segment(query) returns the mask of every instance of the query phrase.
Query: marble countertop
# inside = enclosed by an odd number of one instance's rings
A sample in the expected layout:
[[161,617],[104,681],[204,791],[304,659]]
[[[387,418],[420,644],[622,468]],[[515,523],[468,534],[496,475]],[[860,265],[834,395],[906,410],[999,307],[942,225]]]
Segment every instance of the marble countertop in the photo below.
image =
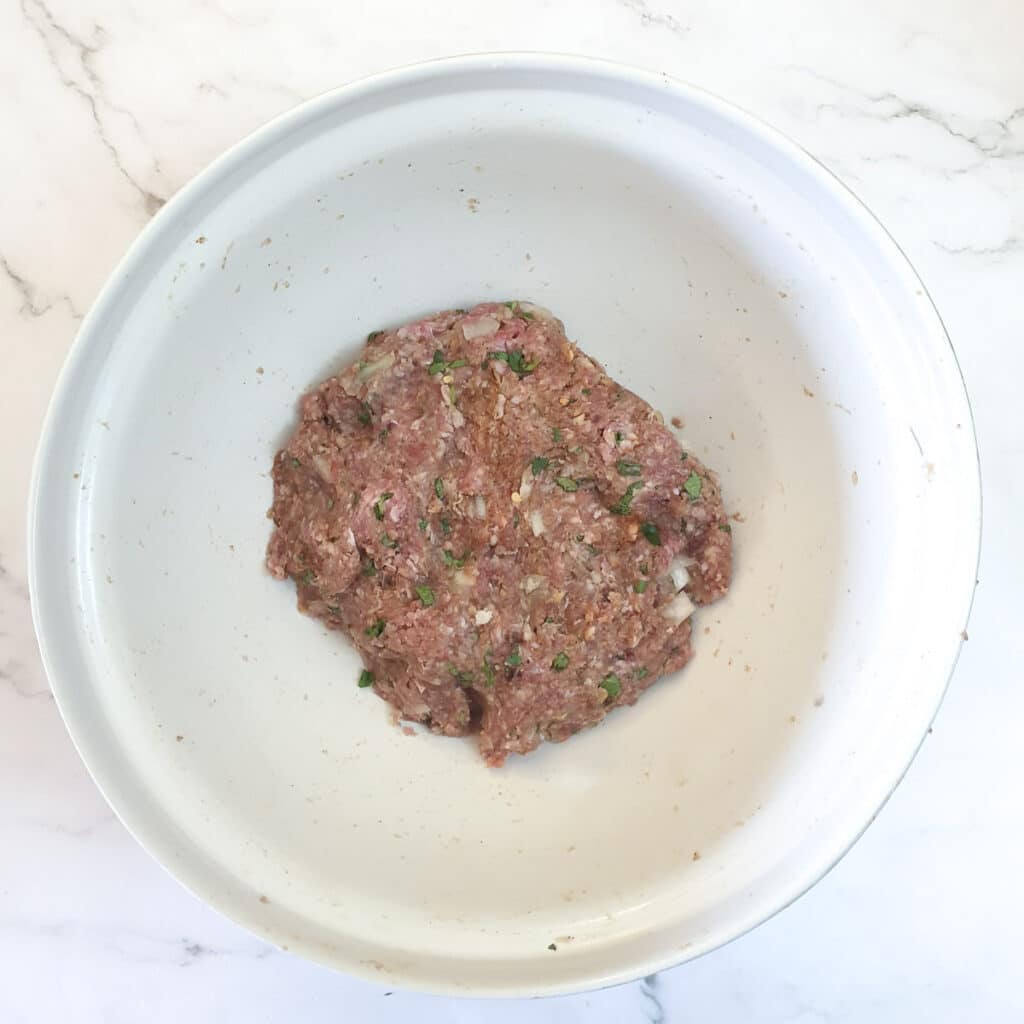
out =
[[[430,1021],[844,1022],[1009,1022],[1024,1019],[1019,956],[1024,940],[1019,722],[1024,721],[1021,518],[1024,514],[1024,422],[1018,390],[1024,373],[1024,6],[1011,0],[898,0],[809,4],[792,0],[543,0],[278,4],[265,0],[188,0],[166,5],[132,0],[13,0],[0,6],[0,354],[0,852],[0,1021],[111,1022]],[[455,52],[537,49],[594,54],[668,72],[718,93],[776,124],[828,165],[877,212],[923,275],[953,338],[974,403],[985,479],[985,541],[970,639],[933,732],[896,794],[855,849],[809,895],[752,934],[692,964],[617,989],[544,1001],[487,1003],[424,997],[354,981],[267,946],[192,898],[142,851],[115,819],[78,760],[48,691],[33,639],[26,584],[24,507],[36,437],[53,382],[83,314],[119,257],[155,210],[213,157],[267,119],[318,92],[379,69]]]

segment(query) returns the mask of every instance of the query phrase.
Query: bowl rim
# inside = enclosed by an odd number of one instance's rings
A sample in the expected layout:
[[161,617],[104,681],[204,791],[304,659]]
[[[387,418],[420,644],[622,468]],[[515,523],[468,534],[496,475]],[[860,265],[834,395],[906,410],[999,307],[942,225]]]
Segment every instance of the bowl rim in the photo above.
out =
[[326,955],[322,946],[291,935],[289,946],[283,947],[254,914],[246,914],[190,871],[172,872],[167,844],[141,818],[112,801],[106,779],[90,757],[91,742],[85,725],[63,696],[71,685],[62,680],[49,647],[40,596],[45,587],[40,577],[40,553],[46,542],[40,531],[40,487],[59,434],[58,419],[90,342],[152,243],[208,185],[276,138],[325,113],[376,92],[464,74],[529,70],[611,80],[622,86],[658,87],[667,93],[694,102],[764,142],[810,171],[882,245],[891,248],[896,262],[920,290],[926,308],[921,317],[931,318],[947,344],[966,406],[976,472],[971,481],[972,519],[976,522],[974,568],[961,635],[921,737],[876,808],[826,866],[806,883],[802,878],[768,914],[757,911],[687,948],[608,972],[577,971],[563,981],[543,983],[524,991],[521,985],[503,983],[462,987],[398,968],[389,972],[388,984],[437,995],[497,998],[560,995],[589,991],[633,981],[698,958],[732,942],[776,916],[820,882],[843,859],[885,807],[923,745],[948,689],[961,653],[977,587],[981,549],[983,505],[981,467],[975,420],[963,371],[951,339],[933,297],[905,251],[869,207],[837,175],[799,143],[757,115],[715,93],[667,74],[608,59],[548,51],[488,51],[438,57],[366,75],[302,101],[256,128],[215,157],[174,194],[141,229],[105,281],[81,323],[60,370],[45,414],[33,462],[27,508],[27,572],[33,625],[42,663],[57,707],[74,746],[93,781],[126,830],[174,880],[195,897],[259,939],[346,974],[381,985],[381,976],[361,961]]

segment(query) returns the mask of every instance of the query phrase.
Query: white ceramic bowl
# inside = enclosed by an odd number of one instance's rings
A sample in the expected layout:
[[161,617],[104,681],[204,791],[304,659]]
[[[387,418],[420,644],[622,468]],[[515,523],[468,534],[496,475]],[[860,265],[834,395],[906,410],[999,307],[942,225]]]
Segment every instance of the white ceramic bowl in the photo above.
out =
[[[87,318],[59,384],[41,442],[32,508],[31,587],[41,649],[63,716],[93,776],[129,829],[185,885],[253,931],[313,959],[389,983],[452,993],[516,994],[566,991],[629,979],[709,951],[765,919],[817,881],[863,831],[906,769],[938,706],[959,649],[973,589],[981,519],[976,448],[963,382],[938,316],[901,252],[865,209],[819,165],[767,127],[702,92],[624,68],[558,56],[497,56],[452,60],[385,74],[305,104],[236,146],[173,199],[138,239]],[[728,599],[698,614],[694,662],[595,730],[488,771],[470,741],[403,735],[374,694],[356,688],[357,658],[342,640],[296,612],[294,590],[264,573],[271,456],[293,426],[299,393],[353,357],[368,331],[443,307],[517,296],[554,309],[575,339],[667,417],[685,418],[684,440],[718,471],[737,523],[735,582]]]

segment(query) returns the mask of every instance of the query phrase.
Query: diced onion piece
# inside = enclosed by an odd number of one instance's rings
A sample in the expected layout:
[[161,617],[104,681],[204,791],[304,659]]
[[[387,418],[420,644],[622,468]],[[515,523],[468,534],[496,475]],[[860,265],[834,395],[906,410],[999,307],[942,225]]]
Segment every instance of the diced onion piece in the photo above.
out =
[[530,514],[530,526],[534,536],[540,536],[544,533],[546,529],[542,514],[539,509],[534,509]]
[[357,370],[357,380],[362,383],[368,380],[382,370],[389,368],[395,364],[395,356],[394,352],[388,352],[378,360],[365,363]]
[[549,310],[542,306],[529,302],[522,301],[518,303],[518,308],[522,311],[533,315],[535,318],[549,320],[554,319],[553,315]]
[[485,315],[473,320],[463,320],[461,325],[464,336],[468,341],[493,335],[498,331],[500,325],[498,321],[489,315]]
[[531,593],[540,588],[546,581],[546,576],[532,574],[526,576],[523,581],[523,588],[527,594]]
[[531,495],[533,484],[533,474],[531,466],[527,465],[522,474],[518,490],[520,495],[523,500],[527,499]]
[[324,456],[320,454],[314,454],[312,458],[313,465],[316,469],[319,476],[326,482],[331,482],[332,478],[330,461]]
[[475,624],[479,626],[488,624],[493,617],[494,611],[490,608],[478,610],[475,614]]
[[474,497],[473,508],[473,513],[474,517],[480,519],[485,518],[487,511],[487,507],[486,500],[483,496],[478,494]]
[[683,590],[690,581],[690,576],[687,570],[687,560],[681,557],[676,557],[671,563],[669,567],[669,572],[675,592],[679,592]]
[[454,573],[453,580],[455,586],[461,589],[470,589],[475,585],[476,579],[476,575],[475,570],[469,569],[460,569]]
[[661,615],[668,620],[677,625],[686,620],[696,608],[686,593],[681,591],[676,597],[661,609]]

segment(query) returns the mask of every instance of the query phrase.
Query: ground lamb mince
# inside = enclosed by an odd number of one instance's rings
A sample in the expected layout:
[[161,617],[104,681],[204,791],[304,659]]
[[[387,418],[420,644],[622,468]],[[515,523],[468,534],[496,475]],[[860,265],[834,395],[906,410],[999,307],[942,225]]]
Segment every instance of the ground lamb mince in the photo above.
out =
[[597,723],[613,708],[631,704],[660,677],[681,668],[692,657],[690,611],[725,594],[731,571],[731,534],[715,476],[679,444],[649,405],[608,377],[601,366],[566,339],[561,321],[526,303],[486,303],[467,311],[445,311],[400,328],[371,334],[359,362],[302,397],[300,425],[273,463],[273,531],[266,562],[274,576],[297,581],[299,609],[350,636],[367,666],[358,680],[396,707],[402,716],[449,736],[477,733],[481,753],[491,766]]

